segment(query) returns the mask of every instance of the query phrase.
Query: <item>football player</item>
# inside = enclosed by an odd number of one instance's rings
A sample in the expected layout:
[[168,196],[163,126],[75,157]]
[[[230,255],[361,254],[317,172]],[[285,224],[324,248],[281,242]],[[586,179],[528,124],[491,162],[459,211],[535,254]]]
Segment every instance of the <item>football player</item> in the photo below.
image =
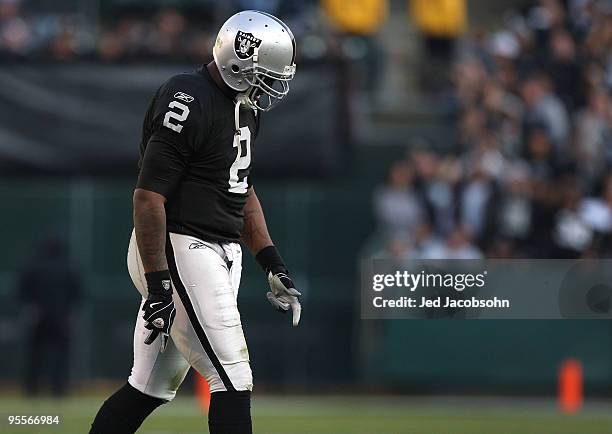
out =
[[269,110],[287,94],[295,72],[296,45],[290,28],[274,16],[259,11],[243,11],[229,18],[220,29],[213,50],[214,61],[193,72],[173,76],[158,89],[145,115],[140,146],[139,176],[134,194],[134,229],[128,251],[128,271],[142,298],[134,335],[134,363],[127,383],[103,403],[92,425],[90,434],[132,434],[155,408],[172,400],[191,366],[207,379],[210,389],[209,429],[211,434],[251,434],[250,398],[253,384],[248,351],[237,306],[237,297],[241,274],[241,241],[249,248],[266,274],[270,288],[266,298],[279,311],[291,311],[293,326],[298,326],[301,310],[299,296],[283,262],[269,235],[262,209],[249,177],[261,112]]

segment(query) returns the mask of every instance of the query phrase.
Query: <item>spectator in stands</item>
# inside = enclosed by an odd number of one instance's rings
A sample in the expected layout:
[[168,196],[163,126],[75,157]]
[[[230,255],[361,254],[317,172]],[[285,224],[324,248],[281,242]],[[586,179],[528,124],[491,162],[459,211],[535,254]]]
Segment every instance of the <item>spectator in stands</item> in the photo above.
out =
[[26,54],[30,48],[32,40],[32,32],[29,24],[24,18],[22,14],[20,0],[2,0],[0,3],[0,46],[4,52],[8,52],[14,55],[22,56]]
[[500,198],[496,204],[498,208],[496,224],[496,235],[519,246],[529,241],[529,236],[532,232],[533,220],[533,210],[534,206],[533,202],[532,187],[528,167],[522,162],[515,162],[507,166],[502,183]]
[[552,33],[549,45],[550,58],[546,60],[545,69],[550,72],[554,90],[565,104],[566,109],[570,110],[574,110],[583,100],[580,87],[574,85],[580,82],[581,72],[576,45],[573,38],[569,32],[563,28],[559,28]]
[[377,102],[376,94],[383,75],[386,59],[386,53],[380,47],[377,35],[387,18],[389,7],[389,0],[360,0],[358,7],[351,0],[321,0],[320,5],[330,26],[336,34],[337,44],[336,52],[342,53],[338,56],[350,61],[351,75],[349,79],[355,88],[364,90],[369,103],[374,106]]
[[56,396],[61,396],[67,393],[71,363],[72,317],[76,306],[81,298],[82,290],[80,274],[69,258],[68,247],[63,231],[53,231],[46,236],[31,261],[24,267],[19,278],[18,293],[26,308],[26,318],[28,322],[28,353],[26,358],[24,383],[26,391],[29,395],[36,395],[40,390],[42,377],[49,377],[52,393]]
[[603,191],[600,197],[585,198],[580,205],[581,210],[581,214],[588,223],[592,229],[598,232],[606,234],[612,234],[612,175],[608,175],[605,181]]
[[183,52],[183,48],[186,44],[186,38],[187,24],[185,16],[178,9],[168,9],[160,12],[156,18],[154,28],[150,35],[147,50],[155,56],[163,56],[167,58],[173,58]]
[[610,256],[612,253],[612,175],[608,175],[605,180],[601,195],[597,197],[589,197],[582,200],[579,206],[579,213],[582,221],[586,223],[594,233],[594,239],[593,246],[600,256]]
[[422,203],[413,185],[413,170],[407,161],[401,161],[392,165],[389,171],[387,183],[375,193],[374,202],[374,212],[380,228],[391,238],[400,237],[411,237],[424,219],[425,215]]
[[582,174],[590,180],[596,179],[603,171],[606,167],[606,159],[601,157],[605,155],[605,135],[609,127],[608,113],[611,109],[610,99],[605,88],[593,89],[589,94],[587,106],[578,112],[574,118],[575,130],[575,152],[578,165]]
[[494,79],[484,83],[483,90],[482,103],[485,111],[483,116],[490,126],[493,134],[499,142],[501,151],[508,157],[515,158],[520,156],[521,148],[521,127],[524,111],[524,104],[520,98],[507,90],[499,81]]
[[553,238],[556,247],[554,258],[579,258],[588,251],[593,241],[594,234],[589,222],[584,219],[579,209],[580,200],[582,193],[579,182],[576,178],[566,178],[560,187],[562,196],[562,205],[554,217]]
[[436,233],[447,234],[452,229],[454,222],[454,189],[460,177],[460,169],[457,162],[449,161],[443,161],[435,153],[422,149],[411,153],[410,158],[415,171],[415,187],[423,203],[428,219]]
[[444,245],[439,252],[440,257],[436,257],[430,252],[428,256],[421,259],[482,259],[483,255],[479,248],[472,244],[469,234],[458,225],[448,236]]
[[448,74],[450,64],[456,41],[466,28],[467,20],[467,0],[439,0],[435,2],[428,0],[409,0],[410,16],[414,24],[422,35],[426,61],[421,64],[421,85],[431,93],[448,90],[449,79]]
[[413,259],[445,259],[446,250],[444,239],[440,237],[432,230],[432,226],[427,223],[423,223],[418,229],[415,234],[414,241],[414,250],[410,258]]
[[521,93],[526,105],[525,121],[527,125],[539,124],[544,126],[548,132],[553,143],[557,151],[561,152],[566,150],[566,144],[569,137],[569,120],[567,112],[559,97],[553,93],[552,84],[549,76],[545,71],[540,71],[529,76],[523,83],[521,89]]
[[486,246],[486,241],[491,234],[495,223],[495,214],[497,210],[496,204],[498,203],[498,190],[496,181],[492,178],[486,169],[484,159],[479,159],[472,163],[468,170],[468,176],[461,183],[459,187],[457,199],[457,223],[462,228],[462,232],[482,246]]
[[[480,259],[484,256],[478,247],[471,243],[469,234],[460,227],[456,227],[449,235],[446,241],[442,255],[439,259]],[[428,258],[432,260],[436,258]]]

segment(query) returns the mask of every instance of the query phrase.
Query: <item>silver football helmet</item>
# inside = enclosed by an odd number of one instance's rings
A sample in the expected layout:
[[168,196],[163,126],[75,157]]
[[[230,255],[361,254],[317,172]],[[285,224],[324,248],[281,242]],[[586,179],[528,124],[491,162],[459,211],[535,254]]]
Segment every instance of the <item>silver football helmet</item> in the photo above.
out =
[[295,39],[287,25],[277,18],[264,12],[250,10],[240,12],[229,18],[220,29],[213,50],[214,60],[225,83],[232,89],[244,94],[246,103],[254,109],[268,111],[289,92],[289,83],[295,74],[296,67],[294,62],[296,53]]

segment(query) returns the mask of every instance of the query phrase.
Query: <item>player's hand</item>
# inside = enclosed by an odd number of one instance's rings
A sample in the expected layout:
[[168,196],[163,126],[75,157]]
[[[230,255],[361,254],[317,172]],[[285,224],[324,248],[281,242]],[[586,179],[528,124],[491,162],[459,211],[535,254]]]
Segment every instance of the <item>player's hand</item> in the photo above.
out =
[[176,311],[172,297],[172,290],[171,281],[166,272],[146,273],[148,292],[148,297],[142,307],[145,324],[145,328],[152,330],[144,342],[148,345],[152,344],[159,335],[161,340],[160,350],[162,352],[165,350],[169,337],[171,327],[175,317]]
[[299,300],[300,292],[295,289],[295,286],[285,271],[275,270],[277,272],[271,271],[268,272],[268,280],[271,290],[270,292],[267,292],[267,297],[272,306],[282,313],[287,313],[291,308],[293,320],[293,326],[297,326],[300,320],[301,312],[301,305]]

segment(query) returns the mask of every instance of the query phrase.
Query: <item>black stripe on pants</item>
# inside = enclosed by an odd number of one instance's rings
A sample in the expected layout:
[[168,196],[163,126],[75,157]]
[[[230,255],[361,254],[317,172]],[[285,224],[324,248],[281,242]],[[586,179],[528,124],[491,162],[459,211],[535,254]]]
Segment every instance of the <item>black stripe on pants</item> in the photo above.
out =
[[201,344],[216,370],[227,391],[236,391],[229,377],[221,364],[210,343],[191,303],[185,287],[180,279],[177,267],[173,248],[170,239],[170,235],[168,232],[166,246],[166,255],[172,282],[180,298],[198,338]]

